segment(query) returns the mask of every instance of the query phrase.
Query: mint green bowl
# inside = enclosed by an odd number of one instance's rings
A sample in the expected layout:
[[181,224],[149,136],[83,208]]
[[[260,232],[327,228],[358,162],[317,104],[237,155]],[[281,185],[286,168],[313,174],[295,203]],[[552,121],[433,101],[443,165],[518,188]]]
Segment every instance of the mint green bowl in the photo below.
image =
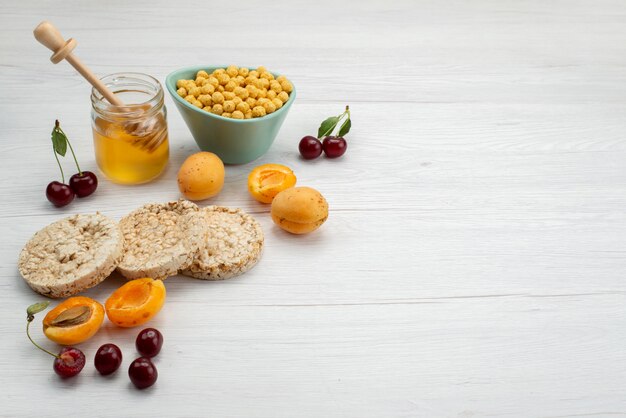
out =
[[291,93],[289,99],[280,109],[268,115],[258,118],[240,120],[222,117],[205,111],[190,104],[177,94],[176,82],[180,79],[194,79],[197,72],[203,69],[209,73],[218,68],[226,68],[226,66],[196,66],[179,69],[169,74],[166,79],[165,85],[179,111],[201,150],[216,153],[226,164],[244,164],[252,161],[266,153],[274,141],[281,127],[296,96],[295,86]]

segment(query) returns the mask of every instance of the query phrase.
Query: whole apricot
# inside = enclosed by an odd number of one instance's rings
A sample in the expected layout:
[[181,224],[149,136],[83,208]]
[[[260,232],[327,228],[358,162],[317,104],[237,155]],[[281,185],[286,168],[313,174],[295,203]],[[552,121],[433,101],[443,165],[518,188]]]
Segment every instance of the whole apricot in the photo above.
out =
[[209,152],[199,152],[188,157],[180,167],[177,178],[180,192],[189,200],[202,200],[218,195],[224,185],[225,171],[224,164],[218,156]]
[[294,187],[285,190],[277,194],[272,202],[271,211],[272,220],[281,228],[288,232],[295,234],[305,234],[314,231],[324,223],[328,217],[328,204],[325,198],[315,189],[307,187]]
[[104,317],[104,308],[100,303],[90,298],[81,296],[69,298],[47,313],[43,321],[43,331],[47,338],[61,345],[72,345],[84,342],[96,334],[102,324]]
[[161,280],[155,280],[151,278],[142,278],[129,281],[112,293],[105,303],[106,314],[111,322],[121,327],[132,327],[140,325],[148,321],[158,313],[164,304],[166,293],[165,286]]

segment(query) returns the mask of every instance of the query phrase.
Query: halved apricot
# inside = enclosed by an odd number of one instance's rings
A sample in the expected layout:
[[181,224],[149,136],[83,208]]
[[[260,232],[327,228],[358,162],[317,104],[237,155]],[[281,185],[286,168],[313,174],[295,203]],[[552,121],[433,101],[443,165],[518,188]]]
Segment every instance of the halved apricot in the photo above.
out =
[[81,296],[68,298],[49,312],[43,320],[43,333],[51,340],[62,345],[72,345],[80,343],[89,339],[99,330],[104,318],[104,308],[100,303],[90,298]]
[[289,167],[278,164],[265,164],[254,168],[248,177],[248,189],[251,195],[258,201],[264,203],[271,203],[274,198],[278,193],[291,187],[295,186],[297,180],[295,175]]
[[155,280],[151,278],[142,278],[129,281],[112,293],[105,303],[106,314],[111,322],[121,327],[132,327],[140,325],[148,321],[158,313],[164,304],[166,293],[165,286],[161,280]]

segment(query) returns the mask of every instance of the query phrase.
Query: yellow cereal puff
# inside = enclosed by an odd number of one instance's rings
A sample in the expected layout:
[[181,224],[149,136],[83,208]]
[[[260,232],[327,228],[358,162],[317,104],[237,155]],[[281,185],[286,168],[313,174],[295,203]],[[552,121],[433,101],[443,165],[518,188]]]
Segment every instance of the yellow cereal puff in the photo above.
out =
[[248,97],[255,99],[258,95],[258,89],[253,85],[248,85],[247,84],[246,89],[248,92]]
[[239,75],[237,76],[233,79],[237,82],[238,86],[242,86],[244,83],[245,78],[243,76]]
[[279,93],[277,97],[284,103],[286,103],[288,101],[289,97],[288,93],[284,91],[283,91]]
[[251,110],[247,112],[244,115],[244,119],[251,119],[252,117],[252,112]]
[[207,81],[207,83],[202,86],[201,89],[201,93],[204,94],[213,94],[215,90],[215,87]]
[[261,78],[259,79],[262,85],[262,88],[267,89],[269,88],[270,81],[268,79],[264,78]]
[[212,85],[215,89],[216,88],[219,86],[219,81],[216,77],[212,76],[211,75],[208,79],[208,83]]
[[245,67],[240,67],[242,68],[239,68],[238,74],[243,77],[246,77],[249,73],[249,69]]
[[222,68],[217,68],[219,69],[215,69],[212,74],[214,75],[223,74],[224,74],[226,70]]
[[222,93],[218,92],[214,92],[212,96],[212,99],[213,103],[222,105],[221,104],[224,102],[224,97]]
[[250,106],[248,107],[252,108],[256,106],[256,99],[250,97],[245,100],[245,102]]
[[270,89],[278,94],[279,93],[282,91],[282,86],[281,88],[280,82],[276,81],[277,80],[272,80],[270,83]]
[[190,80],[182,79],[178,80],[177,79],[176,87],[178,88],[185,87]]
[[187,96],[188,95],[187,90],[183,87],[181,87],[177,89],[177,94],[181,97],[183,98]]
[[195,106],[201,109],[204,107],[203,103],[198,100],[195,100],[193,104]]
[[252,70],[251,72],[250,70],[248,76],[254,78],[258,78],[259,76],[259,72],[255,70]]
[[219,73],[221,74],[217,74],[216,77],[221,85],[225,85],[230,81],[230,77],[228,74],[224,73]]
[[280,83],[282,90],[288,93],[291,93],[293,89],[292,83],[287,80],[285,80],[281,82]]
[[261,74],[267,71],[267,68],[264,66],[260,66],[255,70],[260,74]]
[[225,90],[223,85],[219,85],[217,88],[217,91],[222,92],[226,91]]
[[240,111],[245,114],[246,113],[251,109],[249,104],[247,102],[243,101],[242,102],[236,105],[236,110]]
[[197,77],[195,80],[195,84],[200,87],[201,87],[209,81],[205,78],[203,77]]
[[232,112],[231,117],[234,119],[244,119],[244,113],[240,111],[236,110],[237,111]]
[[233,92],[234,92],[236,96],[242,99],[246,99],[249,95],[249,93],[247,89],[242,87],[236,87]]
[[229,117],[231,117],[231,113],[229,112],[224,112],[220,115],[223,117],[231,118]]
[[262,106],[255,106],[252,110],[252,116],[255,117],[261,117],[266,115],[266,111],[264,107]]
[[215,114],[220,115],[223,113],[223,108],[221,104],[214,104],[212,107],[211,112]]
[[272,90],[268,90],[266,96],[268,99],[272,100],[277,97],[277,93],[276,92]]
[[192,95],[196,97],[202,94],[201,92],[201,88],[196,86],[197,87],[194,87],[189,90],[189,94]]
[[222,93],[226,101],[227,100],[233,100],[236,96],[233,92],[225,91]]
[[276,81],[281,82],[284,80],[288,80],[287,79],[284,75],[281,75],[277,77],[276,80]]
[[232,92],[237,87],[237,83],[235,81],[231,80],[227,83],[225,84],[224,89],[227,91]]
[[212,99],[211,95],[207,94],[203,94],[198,97],[198,100],[203,103],[204,106],[211,106],[212,104]]
[[224,101],[223,106],[224,111],[227,112],[231,113],[235,110],[236,106],[234,102],[230,100],[226,100],[228,101]]
[[267,114],[268,114],[272,113],[276,111],[276,106],[270,101],[266,101],[268,102],[263,103],[262,107],[263,106]]
[[208,79],[209,78],[209,74],[204,70],[201,70],[197,72],[196,77],[200,77]]
[[239,71],[239,69],[238,67],[234,65],[231,65],[227,67],[226,72],[230,77],[234,77],[238,75]]
[[211,106],[206,106],[201,109],[207,112],[211,112],[212,108]]
[[269,99],[265,98],[261,98],[257,99],[257,105],[263,106],[266,103],[270,101]]
[[243,85],[244,84],[245,86],[250,85],[254,85],[256,78],[249,75],[244,79]]
[[235,105],[239,105],[237,104],[244,102],[242,101],[244,100],[239,97],[235,96],[232,100]]
[[194,95],[189,94],[183,99],[191,104],[193,104],[194,103],[196,99]]
[[258,89],[257,98],[266,98],[267,96],[267,90],[265,89]]
[[272,103],[273,103],[276,109],[280,109],[283,105],[283,102],[278,98],[274,98],[273,100],[272,98]]
[[269,81],[274,80],[274,75],[268,72],[263,72],[265,73],[262,73],[260,78],[267,79]]
[[264,79],[255,79],[252,84],[253,85],[258,89],[262,89],[263,88],[263,84],[262,80]]

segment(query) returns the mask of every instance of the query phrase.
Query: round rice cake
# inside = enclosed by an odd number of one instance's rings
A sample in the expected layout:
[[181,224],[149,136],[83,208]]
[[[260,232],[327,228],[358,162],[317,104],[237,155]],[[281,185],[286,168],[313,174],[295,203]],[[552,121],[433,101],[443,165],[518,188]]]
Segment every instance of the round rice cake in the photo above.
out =
[[194,255],[206,239],[207,227],[204,213],[193,203],[183,199],[162,204],[147,204],[125,216],[119,223],[126,243],[124,255],[116,268],[125,278],[132,279],[148,277],[155,279],[163,279],[177,274],[179,270],[188,268],[192,263]]
[[23,248],[18,259],[18,269],[27,284],[36,292],[53,298],[68,297],[99,284],[112,273],[123,253],[124,245],[123,236],[117,222],[99,213],[94,214],[78,214],[56,221],[36,233]]
[[206,215],[209,230],[205,244],[196,255],[190,267],[182,271],[183,275],[206,280],[221,280],[233,277],[244,273],[254,266],[260,258],[264,241],[264,237],[260,224],[251,216],[239,209],[215,206],[210,206],[203,209]]

